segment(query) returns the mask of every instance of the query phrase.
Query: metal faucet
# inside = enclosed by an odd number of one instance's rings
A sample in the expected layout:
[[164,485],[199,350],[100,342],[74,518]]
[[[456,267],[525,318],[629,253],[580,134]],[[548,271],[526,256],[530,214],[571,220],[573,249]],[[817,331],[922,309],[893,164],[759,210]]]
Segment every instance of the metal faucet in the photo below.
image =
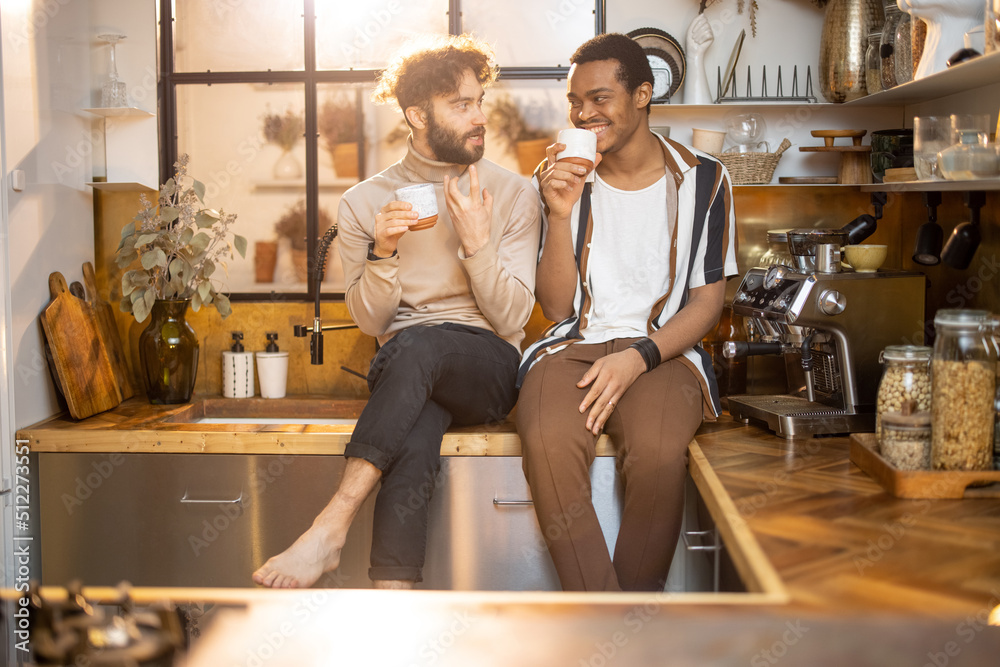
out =
[[356,328],[356,324],[352,323],[346,324],[322,325],[320,314],[320,308],[321,290],[328,250],[337,235],[338,229],[336,223],[328,229],[320,240],[316,252],[317,259],[314,290],[315,298],[314,318],[311,327],[306,325],[294,325],[294,337],[301,337],[311,336],[310,342],[311,360],[311,365],[323,365],[323,331]]

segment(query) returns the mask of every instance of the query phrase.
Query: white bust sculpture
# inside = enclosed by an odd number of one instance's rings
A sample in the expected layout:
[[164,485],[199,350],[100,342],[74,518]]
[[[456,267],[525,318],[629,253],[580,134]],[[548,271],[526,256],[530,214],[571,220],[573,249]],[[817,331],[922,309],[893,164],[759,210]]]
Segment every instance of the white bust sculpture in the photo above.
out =
[[964,47],[963,37],[966,32],[984,23],[985,2],[981,0],[896,0],[899,8],[913,17],[923,19],[928,25],[924,49],[913,79],[919,79],[946,69],[948,58]]

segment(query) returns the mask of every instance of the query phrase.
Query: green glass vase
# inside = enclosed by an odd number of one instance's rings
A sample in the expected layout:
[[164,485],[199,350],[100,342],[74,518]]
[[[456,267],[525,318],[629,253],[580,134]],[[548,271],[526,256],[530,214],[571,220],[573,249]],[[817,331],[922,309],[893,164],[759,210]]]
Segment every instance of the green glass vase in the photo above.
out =
[[173,404],[189,402],[195,386],[199,352],[199,344],[195,333],[184,317],[191,300],[156,300],[151,311],[151,321],[139,336],[139,351],[144,383],[149,401],[154,404]]

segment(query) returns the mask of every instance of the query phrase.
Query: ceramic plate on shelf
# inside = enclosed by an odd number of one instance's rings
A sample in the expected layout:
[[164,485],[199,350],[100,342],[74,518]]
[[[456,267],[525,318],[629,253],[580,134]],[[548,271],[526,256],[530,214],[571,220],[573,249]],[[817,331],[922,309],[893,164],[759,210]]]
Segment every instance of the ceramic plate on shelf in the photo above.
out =
[[653,102],[666,102],[675,94],[683,82],[686,70],[684,52],[679,42],[667,32],[659,29],[646,27],[630,31],[627,35],[639,44],[646,54],[654,74]]

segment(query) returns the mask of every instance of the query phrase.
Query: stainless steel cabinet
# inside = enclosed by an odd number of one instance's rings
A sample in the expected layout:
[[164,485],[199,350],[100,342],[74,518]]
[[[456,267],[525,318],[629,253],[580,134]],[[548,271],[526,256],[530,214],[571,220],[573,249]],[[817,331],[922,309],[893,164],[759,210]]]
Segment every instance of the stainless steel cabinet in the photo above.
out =
[[[249,575],[270,556],[288,547],[308,526],[338,486],[346,462],[339,456],[126,454],[47,453],[38,455],[43,583],[62,584],[77,578],[89,585],[114,585],[123,580],[145,586],[253,586]],[[431,504],[423,588],[459,590],[559,590],[558,580],[535,519],[519,457],[445,457]],[[351,530],[337,571],[324,576],[317,586],[367,588],[374,494],[363,506]],[[619,526],[621,489],[611,457],[598,457],[591,471],[594,502],[611,551]],[[692,590],[705,581],[702,555],[686,553],[681,542],[668,585],[670,591]],[[692,530],[693,511],[687,511],[684,530]],[[689,510],[698,498],[689,494]]]

